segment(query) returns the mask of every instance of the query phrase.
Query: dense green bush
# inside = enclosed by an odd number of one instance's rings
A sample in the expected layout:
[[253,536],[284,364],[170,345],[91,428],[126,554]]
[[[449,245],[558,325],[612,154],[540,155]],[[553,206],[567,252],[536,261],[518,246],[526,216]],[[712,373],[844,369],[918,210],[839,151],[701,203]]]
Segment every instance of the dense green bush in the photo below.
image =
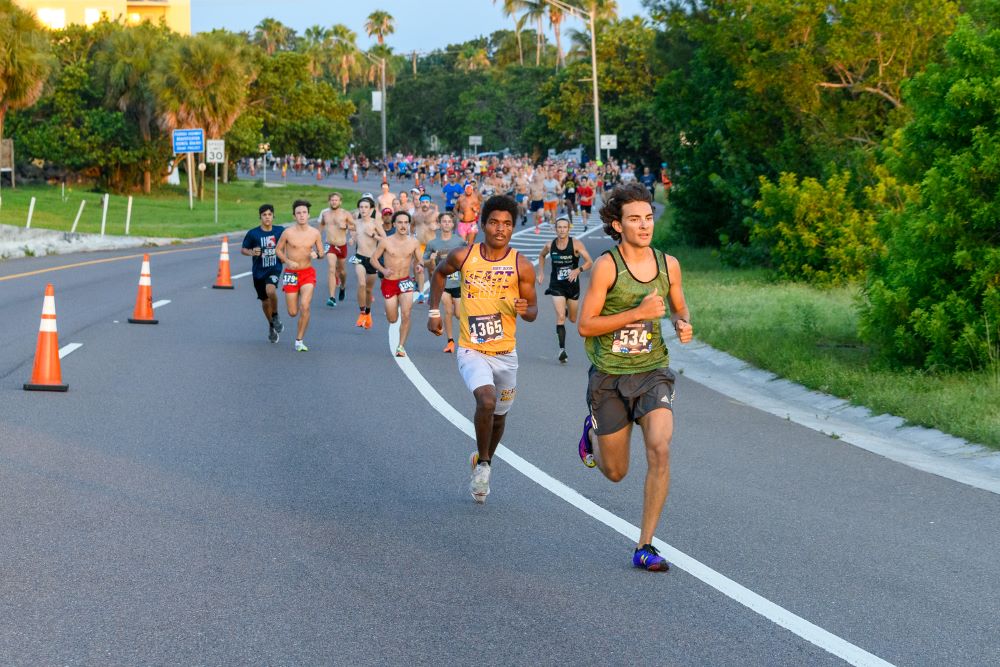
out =
[[897,157],[889,163],[897,173],[920,181],[921,197],[898,213],[886,216],[882,227],[888,253],[871,268],[862,317],[862,334],[896,360],[932,368],[951,367],[955,368],[982,367],[996,357],[996,343],[1000,318],[1000,110],[996,104],[1000,96],[1000,29],[991,21],[978,26],[970,16],[964,16],[947,44],[945,61],[914,77],[904,92],[915,116],[902,131]]
[[833,176],[824,184],[813,178],[805,178],[800,182],[795,174],[783,173],[776,184],[761,176],[760,198],[754,205],[756,216],[751,231],[751,242],[766,249],[772,265],[782,277],[807,280],[820,285],[842,284],[861,277],[868,265],[882,247],[876,232],[876,221],[871,210],[858,210],[849,194],[850,174],[844,172]]

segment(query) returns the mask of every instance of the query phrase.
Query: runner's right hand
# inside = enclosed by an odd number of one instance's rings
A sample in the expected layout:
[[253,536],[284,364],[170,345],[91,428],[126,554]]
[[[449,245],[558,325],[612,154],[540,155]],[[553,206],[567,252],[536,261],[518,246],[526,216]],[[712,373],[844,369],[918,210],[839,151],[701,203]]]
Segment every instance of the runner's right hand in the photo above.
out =
[[442,320],[440,316],[435,317],[433,316],[429,316],[427,326],[428,330],[436,336],[441,336],[443,332]]
[[666,314],[666,307],[662,296],[658,295],[658,288],[654,288],[654,290],[643,299],[638,307],[638,313],[641,320],[655,320],[660,319]]

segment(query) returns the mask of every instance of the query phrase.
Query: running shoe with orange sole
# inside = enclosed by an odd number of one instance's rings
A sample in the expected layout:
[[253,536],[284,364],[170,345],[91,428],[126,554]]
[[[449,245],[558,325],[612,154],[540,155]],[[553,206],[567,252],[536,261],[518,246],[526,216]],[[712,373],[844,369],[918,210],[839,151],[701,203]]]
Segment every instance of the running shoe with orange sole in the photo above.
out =
[[363,325],[365,329],[372,329],[372,317],[371,313],[365,313],[364,318],[364,323]]
[[358,317],[356,321],[356,327],[364,327],[365,317],[365,313],[361,312]]
[[453,340],[449,340],[443,350],[444,353],[455,353],[455,344]]

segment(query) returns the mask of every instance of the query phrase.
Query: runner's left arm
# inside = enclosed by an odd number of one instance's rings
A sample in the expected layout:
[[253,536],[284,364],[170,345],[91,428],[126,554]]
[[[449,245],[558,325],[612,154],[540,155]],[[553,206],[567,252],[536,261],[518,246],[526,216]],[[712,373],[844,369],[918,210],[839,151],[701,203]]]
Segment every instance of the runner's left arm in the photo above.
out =
[[681,268],[679,263],[674,257],[667,255],[666,259],[670,286],[667,300],[670,312],[670,318],[681,344],[690,342],[693,336],[693,328],[690,323],[690,315],[683,292],[682,285]]
[[537,318],[537,299],[535,287],[535,274],[533,264],[524,256],[519,253],[517,254],[519,283],[519,296],[514,302],[516,312],[524,320],[530,322]]
[[592,259],[584,244],[582,242],[578,244],[580,245],[574,244],[576,252],[583,260],[583,264],[572,272],[569,280],[574,281],[578,280],[579,275],[588,270],[592,267],[593,263]]
[[545,258],[550,251],[550,243],[546,243],[541,250],[538,257],[538,261],[537,280],[539,284],[542,284],[544,280],[544,274]]

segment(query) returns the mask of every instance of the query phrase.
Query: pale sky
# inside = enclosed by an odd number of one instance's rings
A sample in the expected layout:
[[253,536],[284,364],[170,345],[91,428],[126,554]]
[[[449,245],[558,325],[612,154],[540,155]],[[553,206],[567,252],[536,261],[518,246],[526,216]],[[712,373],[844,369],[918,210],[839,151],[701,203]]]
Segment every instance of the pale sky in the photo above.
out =
[[[251,31],[263,18],[274,18],[293,28],[300,34],[311,25],[329,26],[342,22],[358,34],[358,45],[366,49],[373,41],[368,38],[363,28],[367,15],[378,9],[387,11],[396,18],[396,31],[386,41],[396,52],[427,51],[466,41],[476,36],[489,34],[498,29],[513,29],[513,20],[504,17],[500,5],[488,0],[288,0],[283,2],[271,0],[192,0],[192,30],[197,33],[221,27],[233,31]],[[639,0],[618,0],[619,16],[648,15]],[[569,17],[563,26],[564,35],[571,29],[586,29],[585,23]],[[545,27],[551,40],[552,33],[547,21]]]

